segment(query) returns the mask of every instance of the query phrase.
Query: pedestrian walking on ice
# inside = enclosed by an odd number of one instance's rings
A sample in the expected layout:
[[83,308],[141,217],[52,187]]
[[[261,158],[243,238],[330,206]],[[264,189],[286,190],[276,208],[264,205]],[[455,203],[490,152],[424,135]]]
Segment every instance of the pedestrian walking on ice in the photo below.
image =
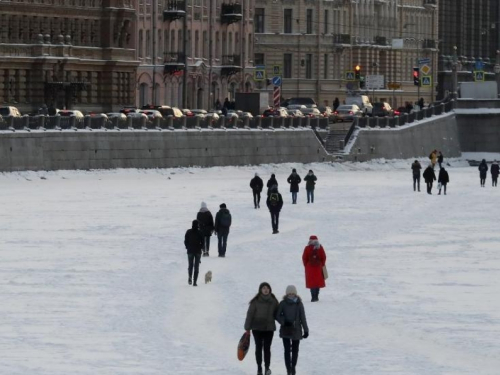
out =
[[201,202],[201,207],[197,215],[197,219],[199,224],[200,230],[203,237],[203,256],[209,256],[210,245],[210,241],[212,234],[214,231],[214,220],[211,212],[209,211],[205,202]]
[[217,233],[218,241],[218,249],[219,257],[225,257],[227,246],[227,241],[230,229],[232,222],[232,216],[227,208],[225,203],[221,203],[219,212],[216,214],[215,223],[215,232]]
[[439,172],[438,178],[438,182],[439,188],[438,195],[441,195],[441,190],[443,187],[444,191],[444,195],[446,195],[447,184],[449,183],[449,177],[448,172],[444,169],[446,168],[442,167]]
[[431,161],[432,168],[434,171],[434,168],[437,162],[437,150],[433,150],[429,156],[429,158]]
[[442,164],[443,164],[444,157],[441,151],[439,151],[438,154],[438,159],[437,159],[439,166],[440,170],[442,168]]
[[427,192],[428,194],[432,194],[432,190],[433,182],[434,180],[435,182],[436,178],[432,164],[430,164],[425,170],[423,174],[423,177],[425,181],[427,188]]
[[297,194],[299,191],[299,185],[302,181],[299,175],[297,174],[296,169],[293,169],[291,174],[288,178],[287,181],[290,185],[290,191],[292,194],[292,203],[296,205],[297,199]]
[[418,160],[415,160],[412,164],[411,166],[413,179],[413,187],[415,192],[417,188],[418,186],[418,192],[420,192],[420,186],[421,170],[422,168]]
[[267,191],[267,195],[269,195],[272,187],[274,186],[278,186],[278,183],[276,179],[275,174],[272,174],[266,185],[268,190]]
[[482,160],[478,168],[478,169],[480,173],[480,181],[481,187],[485,187],[485,183],[487,175],[488,169],[488,167],[485,159],[482,159]]
[[187,250],[188,260],[188,284],[190,285],[197,286],[197,282],[199,271],[199,267],[203,245],[203,237],[198,227],[198,220],[193,220],[192,224],[192,228],[186,231],[184,243]]
[[305,270],[306,288],[310,289],[311,293],[311,302],[315,302],[319,301],[319,295],[320,289],[326,286],[323,272],[323,268],[326,264],[326,254],[322,246],[319,242],[317,236],[312,235],[309,239],[308,245],[305,247],[302,258],[303,263]]
[[499,173],[499,165],[496,159],[492,164],[490,169],[492,178],[492,186],[496,187]]
[[[257,375],[271,375],[270,364],[271,366],[271,346],[276,326],[275,321],[279,303],[275,296],[269,283],[261,283],[257,294],[250,302],[245,321],[244,328],[247,332],[252,331],[255,343],[255,354],[258,370]],[[264,353],[264,373],[262,367],[263,355]]]
[[254,177],[250,182],[250,186],[252,190],[255,209],[260,208],[260,203],[261,193],[263,189],[263,182],[261,178],[259,176],[256,172]]
[[304,177],[304,181],[306,181],[307,202],[308,203],[314,203],[314,191],[317,178],[312,170],[309,170],[308,174]]
[[277,315],[277,320],[280,325],[280,337],[282,338],[284,349],[284,358],[287,371],[287,375],[296,375],[296,367],[298,359],[300,341],[309,337],[309,331],[304,306],[301,299],[297,294],[296,286],[290,284],[286,289],[286,293],[279,305]]
[[271,188],[270,193],[267,198],[266,203],[271,215],[273,235],[279,233],[279,217],[283,204],[283,200],[282,196],[278,191],[277,184]]

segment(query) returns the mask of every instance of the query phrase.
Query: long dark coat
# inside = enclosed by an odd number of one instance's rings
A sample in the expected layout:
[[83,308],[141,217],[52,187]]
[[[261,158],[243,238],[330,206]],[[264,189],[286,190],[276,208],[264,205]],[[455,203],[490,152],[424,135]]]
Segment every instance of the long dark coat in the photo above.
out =
[[488,168],[487,164],[482,162],[481,163],[478,168],[478,169],[480,173],[480,178],[481,178],[485,179],[487,174]]
[[256,176],[250,181],[250,185],[251,189],[259,193],[262,191],[263,187],[263,183],[262,179],[258,176]]
[[432,182],[437,179],[436,178],[434,171],[432,168],[433,167],[427,167],[424,172],[423,175],[424,178],[426,183],[428,182]]
[[500,169],[499,170],[499,165],[495,163],[494,162],[491,166],[490,171],[491,171],[491,175],[494,177],[498,177]]
[[299,185],[301,182],[302,181],[300,177],[297,173],[293,173],[288,177],[287,181],[290,185],[290,192],[299,192]]
[[260,294],[252,300],[249,306],[244,326],[245,330],[271,331],[275,331],[276,329],[275,319],[279,304],[274,295],[265,296]]
[[201,233],[205,236],[211,236],[214,229],[214,220],[212,215],[210,211],[208,209],[205,211],[199,211],[197,215],[197,219],[199,224]]
[[438,183],[442,183],[440,184],[445,185],[449,182],[449,177],[448,173],[445,169],[441,169],[438,176]]
[[420,177],[421,172],[420,172],[422,168],[419,162],[417,161],[413,163],[412,164],[411,168],[412,170],[413,176],[418,177]]
[[[299,296],[296,301],[292,300],[286,297],[280,302],[278,309],[277,316],[276,318],[280,325],[280,338],[288,338],[294,340],[301,340],[303,333],[309,332],[305,312],[304,306]],[[293,325],[294,327],[293,335],[285,335],[283,332],[283,327],[286,325]]]
[[304,177],[304,181],[306,181],[306,190],[314,190],[316,181],[317,181],[317,177],[313,174],[308,174]]
[[188,254],[201,254],[203,246],[203,237],[201,233],[198,229],[199,228],[193,226],[193,227],[186,232],[185,237],[184,243]]

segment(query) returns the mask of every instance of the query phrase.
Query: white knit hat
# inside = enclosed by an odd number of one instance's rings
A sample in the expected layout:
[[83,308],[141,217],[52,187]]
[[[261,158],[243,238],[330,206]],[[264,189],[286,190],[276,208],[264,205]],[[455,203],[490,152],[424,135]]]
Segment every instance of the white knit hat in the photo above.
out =
[[286,291],[286,295],[292,294],[297,295],[297,290],[295,286],[293,285],[289,285],[288,287],[287,285]]

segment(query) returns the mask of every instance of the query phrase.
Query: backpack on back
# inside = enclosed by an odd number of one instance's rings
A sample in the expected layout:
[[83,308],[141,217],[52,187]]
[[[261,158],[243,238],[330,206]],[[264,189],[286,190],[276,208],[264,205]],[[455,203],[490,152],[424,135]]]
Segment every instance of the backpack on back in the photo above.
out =
[[279,203],[279,197],[278,193],[271,193],[270,196],[270,206],[273,207],[277,207]]
[[229,213],[230,212],[222,212],[220,218],[220,225],[223,227],[230,227],[231,225],[231,217]]

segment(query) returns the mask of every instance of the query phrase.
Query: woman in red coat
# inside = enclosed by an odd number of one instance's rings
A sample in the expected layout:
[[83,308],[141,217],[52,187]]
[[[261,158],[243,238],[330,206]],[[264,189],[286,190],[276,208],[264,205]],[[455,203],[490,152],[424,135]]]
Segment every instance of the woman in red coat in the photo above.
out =
[[323,268],[326,263],[326,255],[324,250],[317,237],[313,235],[310,237],[308,245],[305,247],[302,258],[305,269],[306,287],[310,289],[312,298],[310,302],[315,302],[319,301],[319,294],[320,288],[325,288],[325,281],[323,273]]

